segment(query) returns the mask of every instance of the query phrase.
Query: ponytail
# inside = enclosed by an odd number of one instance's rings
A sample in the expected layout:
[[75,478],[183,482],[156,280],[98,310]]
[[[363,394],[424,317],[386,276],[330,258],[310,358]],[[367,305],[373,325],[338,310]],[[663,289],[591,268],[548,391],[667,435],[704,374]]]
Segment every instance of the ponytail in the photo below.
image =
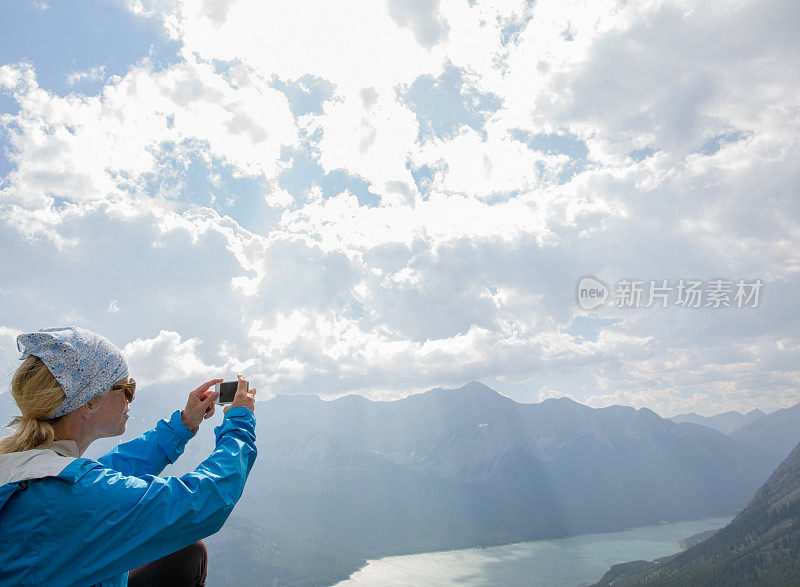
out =
[[0,454],[4,454],[28,450],[43,444],[50,444],[56,435],[52,424],[62,418],[46,419],[49,415],[55,412],[62,403],[66,396],[61,386],[39,357],[31,355],[24,360],[12,377],[11,393],[22,414],[14,419],[13,433],[0,439]]

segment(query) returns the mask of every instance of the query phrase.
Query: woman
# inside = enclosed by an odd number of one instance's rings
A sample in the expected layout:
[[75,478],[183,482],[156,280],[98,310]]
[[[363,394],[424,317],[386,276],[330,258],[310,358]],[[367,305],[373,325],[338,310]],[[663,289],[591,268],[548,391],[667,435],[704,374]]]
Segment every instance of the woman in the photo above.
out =
[[222,424],[215,428],[216,448],[195,470],[181,477],[158,477],[165,467],[181,455],[188,439],[196,433],[201,422],[213,415],[216,392],[208,390],[222,379],[208,381],[189,394],[187,406],[136,439],[122,444],[95,461],[80,457],[95,439],[123,435],[136,387],[120,350],[105,338],[84,328],[68,327],[42,330],[17,337],[22,362],[12,378],[11,391],[22,414],[13,420],[14,433],[0,440],[0,586],[11,585],[205,585],[206,553],[202,539],[219,531],[240,497],[257,454],[255,443],[254,388],[248,391],[242,375],[233,403],[225,408]]

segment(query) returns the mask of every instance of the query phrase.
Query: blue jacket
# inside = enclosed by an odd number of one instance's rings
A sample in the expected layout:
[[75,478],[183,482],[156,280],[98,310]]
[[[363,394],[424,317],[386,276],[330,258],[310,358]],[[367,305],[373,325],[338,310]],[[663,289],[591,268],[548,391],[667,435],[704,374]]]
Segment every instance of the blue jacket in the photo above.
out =
[[181,455],[192,433],[182,422],[179,411],[158,422],[155,428],[128,442],[121,444],[97,460],[77,458],[77,443],[71,440],[57,441],[45,447],[0,456],[0,553],[0,586],[25,585],[118,587],[127,585],[129,570],[168,555],[216,532],[222,527],[240,497],[257,454],[255,442],[255,417],[249,408],[238,406],[229,409],[220,425],[215,428],[216,446],[211,455],[193,471],[180,477],[158,477],[162,470]]

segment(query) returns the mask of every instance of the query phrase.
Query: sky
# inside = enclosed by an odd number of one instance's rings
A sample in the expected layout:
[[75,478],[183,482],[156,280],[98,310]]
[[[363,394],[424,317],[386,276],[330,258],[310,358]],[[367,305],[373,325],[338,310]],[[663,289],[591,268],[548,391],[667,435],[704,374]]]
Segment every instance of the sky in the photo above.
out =
[[[269,2],[250,0],[23,0],[0,4],[0,370],[7,381],[18,363],[15,336],[45,327],[75,325],[99,332],[122,348],[141,390],[191,389],[208,379],[245,373],[263,401],[277,394],[311,393],[329,399],[352,393],[380,401],[478,380],[521,403],[565,396],[597,408],[617,404],[651,408],[662,415],[780,409],[800,402],[800,322],[795,295],[800,283],[800,100],[800,4],[794,1],[591,1],[372,0]],[[587,277],[606,303],[587,308],[578,288]],[[699,298],[685,296],[691,282]]]

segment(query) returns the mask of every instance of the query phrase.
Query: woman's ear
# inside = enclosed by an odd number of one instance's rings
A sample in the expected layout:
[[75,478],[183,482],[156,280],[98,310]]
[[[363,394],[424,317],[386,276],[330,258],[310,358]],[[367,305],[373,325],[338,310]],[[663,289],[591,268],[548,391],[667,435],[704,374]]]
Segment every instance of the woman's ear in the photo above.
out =
[[87,417],[98,410],[101,401],[99,397],[95,397],[86,402],[81,408],[85,417]]

